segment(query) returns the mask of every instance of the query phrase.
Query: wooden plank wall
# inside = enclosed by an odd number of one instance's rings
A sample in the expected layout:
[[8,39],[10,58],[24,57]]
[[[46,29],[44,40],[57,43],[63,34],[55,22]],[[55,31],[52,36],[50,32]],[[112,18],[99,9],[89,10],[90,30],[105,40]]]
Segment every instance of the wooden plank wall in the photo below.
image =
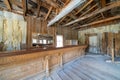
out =
[[108,34],[108,39],[107,43],[108,41],[107,50],[107,54],[110,54],[111,56],[112,52],[113,44],[113,40],[114,34],[110,32]]
[[55,35],[54,36],[55,32],[55,29],[54,31],[55,27],[47,27],[47,21],[46,21],[39,19],[31,17],[27,17],[27,42],[26,40],[28,48],[32,47],[32,34],[35,34],[33,33],[37,34],[40,33],[38,34],[44,35],[48,34],[54,37]]
[[120,32],[118,33],[116,33],[115,36],[115,50],[116,56],[120,56]]
[[108,44],[107,43],[107,38],[108,40],[107,36],[108,38],[107,33],[104,32],[102,35],[102,51],[103,53],[107,53],[107,46]]
[[63,27],[65,28],[61,27],[57,27],[57,34],[59,35],[63,35],[66,41],[67,40],[78,40],[78,31],[77,30],[73,30],[68,27]]
[[111,55],[112,52],[112,48],[114,48],[115,56],[120,56],[120,32],[118,33],[106,32],[102,34],[102,52],[107,53],[109,55]]
[[67,40],[77,40],[78,38],[78,31],[70,29],[71,28],[66,27],[62,28],[64,27],[60,27],[56,25],[55,25],[51,27],[47,27],[47,21],[35,18],[31,17],[27,17],[27,42],[26,40],[28,48],[32,47],[32,34],[37,33],[42,34],[40,35],[45,35],[49,34],[49,35],[53,36],[54,41],[53,45],[57,44],[56,43],[56,35],[63,35],[64,39],[64,43],[66,39]]

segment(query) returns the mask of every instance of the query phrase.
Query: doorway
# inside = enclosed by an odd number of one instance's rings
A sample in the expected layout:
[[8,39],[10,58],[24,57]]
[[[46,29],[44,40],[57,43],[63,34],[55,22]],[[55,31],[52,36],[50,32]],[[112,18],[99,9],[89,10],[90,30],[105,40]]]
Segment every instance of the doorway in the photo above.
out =
[[93,36],[89,36],[89,52],[94,53],[99,53],[98,42],[99,44],[98,37],[99,36],[95,35]]

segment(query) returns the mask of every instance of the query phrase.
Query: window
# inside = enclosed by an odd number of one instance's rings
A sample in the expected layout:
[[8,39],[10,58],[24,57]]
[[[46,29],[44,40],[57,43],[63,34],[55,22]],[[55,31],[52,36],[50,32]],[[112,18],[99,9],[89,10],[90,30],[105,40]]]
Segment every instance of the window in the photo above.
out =
[[47,40],[45,39],[43,39],[43,44],[47,44]]
[[97,36],[90,36],[89,39],[89,45],[92,46],[97,46],[97,42],[98,44],[97,40]]
[[42,40],[39,40],[39,43],[42,44]]
[[37,43],[37,39],[32,39],[32,43]]
[[57,37],[56,41],[57,39],[57,43],[56,47],[63,47],[63,36],[61,35],[57,35],[56,39]]
[[78,40],[72,40],[72,45],[78,45]]

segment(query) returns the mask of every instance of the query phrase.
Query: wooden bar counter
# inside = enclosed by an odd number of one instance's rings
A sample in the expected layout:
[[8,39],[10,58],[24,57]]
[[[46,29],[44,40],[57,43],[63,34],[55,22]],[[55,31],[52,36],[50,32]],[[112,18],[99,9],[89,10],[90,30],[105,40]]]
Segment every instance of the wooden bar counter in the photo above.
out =
[[26,50],[17,51],[9,52],[1,52],[0,55],[0,80],[15,80],[24,79],[31,76],[38,74],[41,74],[41,79],[44,76],[49,76],[50,72],[51,71],[59,67],[61,67],[66,63],[71,61],[78,57],[81,57],[79,56],[84,55],[84,52],[87,46],[86,45],[82,45],[80,46],[69,46],[60,48],[56,48],[40,49],[38,48]]

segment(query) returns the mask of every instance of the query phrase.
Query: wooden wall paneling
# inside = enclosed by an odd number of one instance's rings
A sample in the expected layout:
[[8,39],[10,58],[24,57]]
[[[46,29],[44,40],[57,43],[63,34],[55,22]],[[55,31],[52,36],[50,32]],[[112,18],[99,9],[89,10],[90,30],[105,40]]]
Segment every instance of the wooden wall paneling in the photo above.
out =
[[39,33],[41,33],[41,20],[39,18],[38,21]]
[[39,21],[39,29],[40,33],[39,31],[40,35],[42,31],[41,30],[42,25],[40,24],[42,24],[40,19]]
[[42,20],[39,21],[39,28],[40,26],[39,30],[40,28],[40,34],[42,34]]
[[102,51],[103,53],[107,53],[107,35],[106,37],[107,33],[102,33]]
[[113,41],[114,37],[114,33],[110,32],[108,34],[108,40],[107,53],[110,55],[112,55],[113,43],[114,45]]
[[47,34],[47,21],[44,21],[43,24],[43,31],[44,29],[43,33],[46,34]]
[[40,24],[38,19],[36,19],[36,33],[40,33],[40,30],[39,27],[40,29],[39,24]]
[[56,46],[56,34],[57,36],[56,31],[56,27],[54,27],[54,31],[52,32],[54,32],[53,39],[53,46]]
[[[58,63],[59,65],[58,54],[57,52],[55,55],[51,55],[50,58],[49,63],[50,61],[50,67],[52,67],[59,66]],[[56,66],[54,66],[54,65],[55,65]]]
[[41,29],[41,33],[44,34],[44,27],[43,22],[45,21],[41,20],[41,26],[42,24]]
[[27,40],[26,38],[27,42],[26,40],[27,44],[27,48],[30,48],[32,45],[32,38],[31,25],[31,17],[27,17]]
[[32,47],[32,30],[33,24],[32,26],[33,19],[34,18],[30,17],[30,47]]
[[115,56],[120,56],[120,31],[119,33],[115,33]]
[[32,28],[33,31],[31,32],[36,33],[36,18],[33,18],[33,22],[32,20],[33,24],[33,30]]
[[72,39],[74,39],[78,40],[78,31],[76,30],[72,30]]
[[111,49],[112,43],[111,45],[112,39],[112,38],[111,34],[113,33],[108,33],[108,43],[107,50],[107,54],[111,55],[110,52],[111,54]]
[[85,44],[89,45],[89,35],[87,34],[85,34]]
[[34,27],[35,31],[34,29],[35,33],[37,33],[37,21],[35,17],[34,20]]

